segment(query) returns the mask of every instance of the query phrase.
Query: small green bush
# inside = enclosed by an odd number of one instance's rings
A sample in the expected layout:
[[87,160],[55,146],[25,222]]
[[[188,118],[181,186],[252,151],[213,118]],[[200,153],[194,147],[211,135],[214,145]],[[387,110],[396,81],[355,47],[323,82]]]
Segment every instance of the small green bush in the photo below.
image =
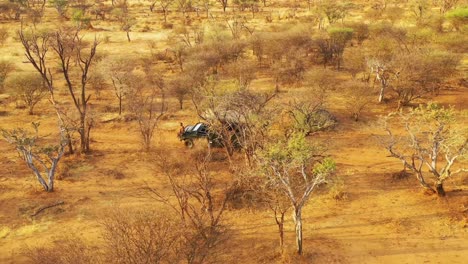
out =
[[465,25],[468,24],[468,8],[464,7],[466,8],[459,8],[449,11],[445,16],[450,22],[454,28],[458,31]]

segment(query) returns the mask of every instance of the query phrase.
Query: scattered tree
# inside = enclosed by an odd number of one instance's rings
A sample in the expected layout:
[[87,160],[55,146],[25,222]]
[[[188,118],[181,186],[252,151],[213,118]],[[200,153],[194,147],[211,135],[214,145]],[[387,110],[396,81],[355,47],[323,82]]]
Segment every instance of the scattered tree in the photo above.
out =
[[311,100],[304,99],[300,100],[295,100],[289,104],[287,112],[289,116],[292,121],[292,127],[295,132],[303,135],[308,136],[316,132],[325,130],[330,128],[336,125],[336,119],[331,113],[324,109],[323,105],[317,100]]
[[178,76],[169,82],[169,88],[171,93],[177,100],[178,101],[180,110],[182,110],[184,101],[189,95],[191,91],[190,87],[194,84],[190,82],[192,79],[185,75],[182,75]]
[[17,75],[11,78],[8,85],[17,98],[23,102],[28,108],[28,113],[33,116],[34,112],[34,107],[45,97],[47,93],[47,89],[44,84],[41,76],[36,73],[30,73],[24,74]]
[[363,73],[362,80],[364,80],[368,81],[369,75],[367,72],[367,67],[365,55],[357,50],[358,49],[346,49],[343,56],[345,69],[350,73],[353,79],[357,79],[356,78],[359,73]]
[[33,248],[27,247],[23,248],[21,254],[31,261],[33,263],[49,263],[72,264],[85,264],[98,261],[97,259],[101,260],[97,255],[95,250],[91,247],[85,244],[85,242],[81,239],[76,237],[76,235],[68,235],[64,236],[60,236],[58,239],[54,239],[54,244],[44,245],[41,242],[41,245]]
[[160,6],[163,12],[164,19],[164,23],[167,23],[167,18],[169,11],[170,6],[174,3],[175,0],[158,0]]
[[54,189],[54,179],[57,166],[64,153],[64,150],[67,145],[67,140],[64,129],[60,129],[60,140],[59,144],[50,146],[40,146],[38,141],[40,140],[38,129],[39,127],[39,123],[32,123],[35,132],[32,134],[26,130],[21,128],[10,130],[1,129],[2,135],[7,142],[14,145],[21,157],[32,171],[38,181],[46,192],[52,192]]
[[5,82],[8,76],[14,69],[14,67],[12,63],[8,61],[2,60],[0,62],[0,92],[4,92],[3,91],[5,84]]
[[302,216],[302,209],[308,201],[315,188],[324,183],[326,179],[335,169],[335,163],[332,159],[324,158],[320,155],[320,148],[309,144],[302,133],[291,134],[290,137],[282,139],[270,144],[262,153],[261,159],[261,163],[264,168],[267,178],[279,188],[288,198],[294,211],[293,218],[295,225],[297,249],[297,254],[302,255],[303,251]]
[[9,36],[9,33],[7,28],[6,27],[2,27],[1,29],[0,27],[0,47],[4,45]]
[[[162,77],[158,75],[150,75],[146,72],[146,79],[143,77],[138,79],[142,80],[135,83],[131,86],[127,96],[128,96],[128,101],[129,109],[136,118],[139,126],[139,131],[141,135],[144,150],[148,151],[150,150],[154,132],[159,122],[167,110],[167,105],[165,97],[165,93],[166,93]],[[148,81],[146,86],[143,81]]]
[[468,8],[466,7],[461,7],[447,12],[445,16],[450,22],[455,29],[455,30],[460,31],[468,22]]
[[239,89],[242,90],[247,89],[252,81],[254,80],[256,76],[255,77],[256,68],[254,64],[247,60],[237,60],[237,61],[230,63],[232,64],[227,65],[227,69],[228,75],[233,77],[234,78]]
[[50,1],[53,6],[57,11],[58,13],[61,17],[65,17],[68,8],[69,2],[68,0],[52,0]]
[[[79,117],[77,124],[77,130],[80,136],[80,145],[82,153],[90,151],[90,132],[93,125],[93,121],[88,114],[89,110],[89,102],[91,95],[87,94],[87,90],[88,76],[95,57],[97,48],[99,41],[95,38],[88,48],[89,52],[86,51],[87,44],[79,34],[79,30],[72,31],[60,30],[53,33],[41,33],[33,31],[26,33],[22,27],[19,33],[20,39],[25,51],[25,55],[34,68],[39,72],[47,87],[50,95],[50,100],[54,106],[60,121],[61,127],[66,127],[61,113],[54,97],[54,92],[53,77],[47,56],[49,49],[53,49],[59,60],[61,71],[69,93]],[[75,80],[71,73],[72,69],[79,71],[79,80]]]
[[224,12],[226,12],[226,9],[228,5],[228,0],[216,0],[222,5],[223,11]]
[[332,53],[332,59],[337,69],[340,69],[343,58],[343,54],[346,46],[348,42],[352,39],[354,29],[350,28],[331,28],[327,30],[330,38],[330,46]]
[[113,87],[114,93],[118,100],[119,115],[121,115],[123,110],[123,103],[125,98],[128,94],[132,87],[138,83],[138,78],[133,72],[136,66],[136,61],[122,56],[110,56],[100,62],[100,66],[105,75],[109,77]]
[[153,198],[169,207],[179,216],[177,220],[181,222],[180,231],[181,247],[178,251],[178,255],[184,257],[187,263],[207,263],[216,262],[219,252],[223,249],[222,245],[226,239],[227,232],[226,227],[222,224],[223,214],[225,212],[228,196],[220,197],[216,195],[214,178],[209,169],[209,161],[212,156],[204,151],[195,153],[192,159],[196,161],[190,166],[186,166],[186,162],[179,159],[168,156],[167,152],[161,153],[157,160],[159,166],[169,181],[173,199],[163,195],[154,189],[148,188]]
[[[404,170],[408,169],[415,173],[420,185],[431,192],[436,192],[440,196],[445,196],[445,191],[443,185],[447,179],[467,169],[462,167],[456,168],[456,163],[461,160],[467,157],[468,143],[466,136],[466,132],[457,127],[457,114],[453,108],[446,108],[434,103],[420,106],[407,112],[401,112],[392,113],[383,119],[384,128],[388,136],[384,140],[384,145],[392,157],[399,159],[403,164]],[[426,174],[429,174],[434,180],[434,187],[431,187],[426,181]],[[424,167],[428,168],[428,172],[424,171]],[[403,129],[403,134],[397,133]]]
[[160,213],[146,210],[144,211],[128,211],[118,210],[110,214],[103,222],[106,253],[107,261],[120,264],[135,263],[174,263],[179,261],[178,250],[179,236],[182,235],[179,229],[179,223],[165,213]]
[[370,103],[371,101],[371,96],[372,91],[368,84],[363,82],[352,80],[354,81],[349,81],[343,84],[342,86],[346,96],[346,105],[347,109],[351,116],[355,121],[358,121],[361,115],[361,114]]

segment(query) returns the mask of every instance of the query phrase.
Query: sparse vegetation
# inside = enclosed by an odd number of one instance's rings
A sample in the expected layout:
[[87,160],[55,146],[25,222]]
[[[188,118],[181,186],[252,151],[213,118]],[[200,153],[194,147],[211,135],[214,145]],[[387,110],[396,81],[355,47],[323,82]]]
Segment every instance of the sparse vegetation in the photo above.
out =
[[[50,192],[54,191],[54,179],[58,164],[64,153],[64,149],[68,143],[62,128],[60,132],[60,142],[56,145],[39,145],[39,123],[32,123],[34,130],[33,134],[21,128],[10,130],[2,129],[1,132],[3,137],[6,141],[14,146],[26,164],[31,170],[36,178],[42,186],[45,191]],[[46,176],[47,182],[45,179]]]
[[[466,0],[285,1],[249,0],[0,0],[0,136],[0,202],[0,263],[262,263],[461,262],[468,249],[454,246],[465,243],[467,176],[466,166],[467,46]],[[182,140],[193,130],[199,139],[186,146]],[[42,124],[34,123],[33,132],[25,127],[35,119]],[[418,193],[417,182],[424,188],[424,195]]]
[[[456,168],[457,162],[467,157],[468,141],[466,137],[466,128],[457,128],[456,124],[457,120],[455,110],[448,108],[448,109],[434,103],[429,103],[412,110],[408,113],[394,113],[388,116],[384,121],[384,128],[388,135],[388,139],[385,141],[385,147],[389,152],[391,156],[400,160],[404,164],[404,169],[408,169],[415,173],[420,185],[428,190],[435,192],[440,196],[445,196],[445,191],[443,185],[446,180],[451,177],[467,170],[465,167]],[[424,166],[428,169],[430,174],[434,180],[434,187],[431,187],[426,181]],[[395,125],[399,125],[403,127],[406,135],[402,136],[395,135]],[[396,119],[394,123],[392,119]]]
[[36,73],[32,74],[24,74],[18,75],[11,77],[9,81],[10,85],[8,85],[14,95],[15,95],[16,99],[21,101],[27,106],[29,115],[34,115],[34,107],[44,98],[47,93],[47,90],[43,82],[41,77]]

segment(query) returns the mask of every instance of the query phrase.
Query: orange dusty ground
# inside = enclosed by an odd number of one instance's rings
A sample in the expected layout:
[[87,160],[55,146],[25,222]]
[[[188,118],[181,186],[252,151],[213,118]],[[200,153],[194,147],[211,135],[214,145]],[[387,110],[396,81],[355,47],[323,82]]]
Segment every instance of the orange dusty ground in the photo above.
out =
[[[424,194],[413,179],[393,180],[391,174],[401,169],[400,163],[388,156],[371,137],[379,131],[371,126],[379,112],[383,110],[381,106],[376,106],[372,113],[366,114],[363,122],[355,123],[344,117],[339,117],[340,124],[336,130],[330,133],[319,135],[320,139],[329,139],[329,151],[338,163],[339,176],[344,180],[349,197],[343,201],[336,201],[326,194],[318,194],[307,205],[304,213],[305,263],[359,263],[464,263],[468,254],[468,233],[466,218],[462,211],[468,206],[468,177],[464,175],[447,182],[448,196],[442,199]],[[141,153],[135,125],[122,122],[110,122],[98,126],[94,132],[93,152],[90,156],[66,158],[64,162],[71,165],[67,176],[57,182],[55,193],[43,193],[12,147],[0,140],[0,228],[0,263],[21,263],[20,248],[26,245],[47,245],[59,239],[64,233],[82,237],[91,244],[99,244],[101,227],[99,221],[106,212],[116,207],[127,207],[152,208],[160,206],[150,199],[139,195],[139,189],[147,184],[162,190],[167,189],[167,182],[158,172],[150,157]],[[238,210],[226,212],[226,222],[232,230],[225,259],[230,263],[270,263],[277,258],[277,229],[270,212]],[[190,151],[176,140],[177,120],[186,119],[190,111],[186,110],[176,114],[162,124],[157,143],[177,153],[182,157]],[[0,120],[2,126],[13,126],[37,119],[50,122],[46,116],[26,116],[23,110],[3,110]],[[459,108],[466,105],[467,95],[463,89],[447,92],[438,98]],[[289,252],[293,252],[294,239],[292,219],[288,216],[286,241],[290,247]],[[35,217],[29,216],[38,208],[59,200],[64,201],[64,205],[47,210]],[[116,179],[113,175],[114,170],[123,173],[123,179]],[[300,261],[287,255],[282,260],[295,262]],[[221,178],[224,164],[219,164]]]
[[[347,116],[343,106],[337,98],[337,103],[330,107],[330,111],[338,116],[339,126],[333,131],[317,135],[318,139],[328,142],[328,152],[337,162],[338,176],[344,181],[348,199],[337,201],[325,192],[315,194],[304,209],[304,257],[299,259],[294,256],[294,237],[292,217],[288,213],[286,227],[286,255],[279,258],[277,227],[270,211],[230,210],[225,213],[225,224],[231,228],[231,234],[222,257],[226,263],[273,263],[282,261],[293,263],[468,263],[468,175],[464,173],[446,182],[447,197],[441,198],[424,194],[414,178],[396,180],[391,175],[401,170],[401,163],[389,156],[373,137],[383,132],[374,126],[378,116],[395,109],[395,104],[381,105],[373,102],[365,113],[362,121],[356,123]],[[141,152],[136,122],[115,121],[99,123],[92,133],[92,153],[87,156],[64,157],[59,169],[60,178],[56,183],[56,192],[44,193],[12,146],[0,139],[0,263],[25,263],[26,259],[21,254],[21,249],[27,246],[43,246],[55,244],[65,235],[78,236],[91,245],[100,245],[102,227],[100,220],[113,208],[157,208],[162,205],[141,194],[140,189],[148,184],[163,192],[168,192],[168,182],[158,171],[152,156]],[[44,134],[54,132],[56,121],[49,104],[45,100],[37,106],[37,115],[29,116],[24,109],[16,109],[13,102],[3,98],[0,107],[0,128],[24,126],[32,121],[40,121]],[[176,111],[176,101],[170,104],[174,111],[160,126],[154,143],[160,148],[174,152],[182,158],[191,152],[176,137],[179,120],[189,124],[198,121],[188,100],[184,110]],[[132,32],[133,41],[127,44],[125,33],[113,31],[99,21],[94,27],[103,29],[102,35],[111,35],[110,42],[102,44],[102,48],[111,53],[131,50],[131,57],[147,46],[146,39],[162,40],[167,36],[167,30],[150,33]],[[468,94],[466,88],[454,88],[443,92],[435,100],[447,105],[452,104],[458,110],[465,110],[468,105]],[[8,44],[1,48],[1,59],[15,58],[17,69],[30,70],[24,58],[19,43],[11,38]],[[102,101],[93,101],[100,109],[117,103],[109,90]],[[216,176],[221,180],[227,180],[228,170],[226,163],[218,162]],[[39,207],[63,200],[63,205],[45,210],[34,217],[30,217]],[[269,80],[260,79],[253,82],[252,89],[268,85],[274,87]],[[102,115],[98,120],[109,120],[109,116]],[[279,98],[288,98],[288,93],[282,93]],[[238,162],[244,162],[241,156]]]

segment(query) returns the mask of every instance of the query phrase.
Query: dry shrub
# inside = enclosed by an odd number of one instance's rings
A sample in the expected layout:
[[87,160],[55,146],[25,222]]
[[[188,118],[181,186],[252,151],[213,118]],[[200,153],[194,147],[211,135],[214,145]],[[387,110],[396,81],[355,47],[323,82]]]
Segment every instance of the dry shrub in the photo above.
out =
[[347,100],[346,101],[346,109],[352,118],[357,122],[372,100],[372,90],[367,83],[362,82],[354,80],[349,81],[342,84],[342,88],[345,92]]
[[411,175],[412,177],[412,173],[408,171],[404,170],[401,171],[397,172],[396,172],[392,174],[392,182],[402,180],[408,180]]
[[151,32],[151,27],[149,25],[145,25],[142,29],[141,32]]
[[163,29],[172,29],[173,28],[173,24],[171,23],[163,23],[162,26]]
[[0,30],[0,46],[3,46],[8,38],[9,36],[8,29],[5,27],[1,27]]
[[126,264],[135,263],[158,263],[162,262],[173,263],[177,263],[178,259],[177,251],[180,234],[177,221],[174,221],[167,216],[153,211],[127,211],[119,210],[110,214],[108,218],[104,220],[104,232],[103,237],[105,241],[106,263]]
[[341,201],[349,199],[348,198],[348,193],[346,190],[346,186],[344,181],[341,177],[337,177],[333,182],[331,188],[330,186],[329,193],[330,197],[337,201]]
[[99,171],[99,172],[107,176],[113,177],[114,179],[119,180],[124,179],[126,176],[121,170],[117,169],[103,169]]
[[227,201],[227,206],[231,209],[254,208],[258,208],[264,206],[264,198],[262,194],[261,186],[264,184],[261,178],[253,176],[241,176],[235,180],[234,184],[227,190],[226,197],[230,197]]
[[22,255],[29,259],[31,263],[38,264],[78,264],[99,263],[100,259],[96,256],[100,254],[96,254],[95,249],[93,249],[84,243],[81,239],[72,237],[65,237],[56,241],[50,246],[38,247],[32,248],[28,246],[25,246],[22,251]]

